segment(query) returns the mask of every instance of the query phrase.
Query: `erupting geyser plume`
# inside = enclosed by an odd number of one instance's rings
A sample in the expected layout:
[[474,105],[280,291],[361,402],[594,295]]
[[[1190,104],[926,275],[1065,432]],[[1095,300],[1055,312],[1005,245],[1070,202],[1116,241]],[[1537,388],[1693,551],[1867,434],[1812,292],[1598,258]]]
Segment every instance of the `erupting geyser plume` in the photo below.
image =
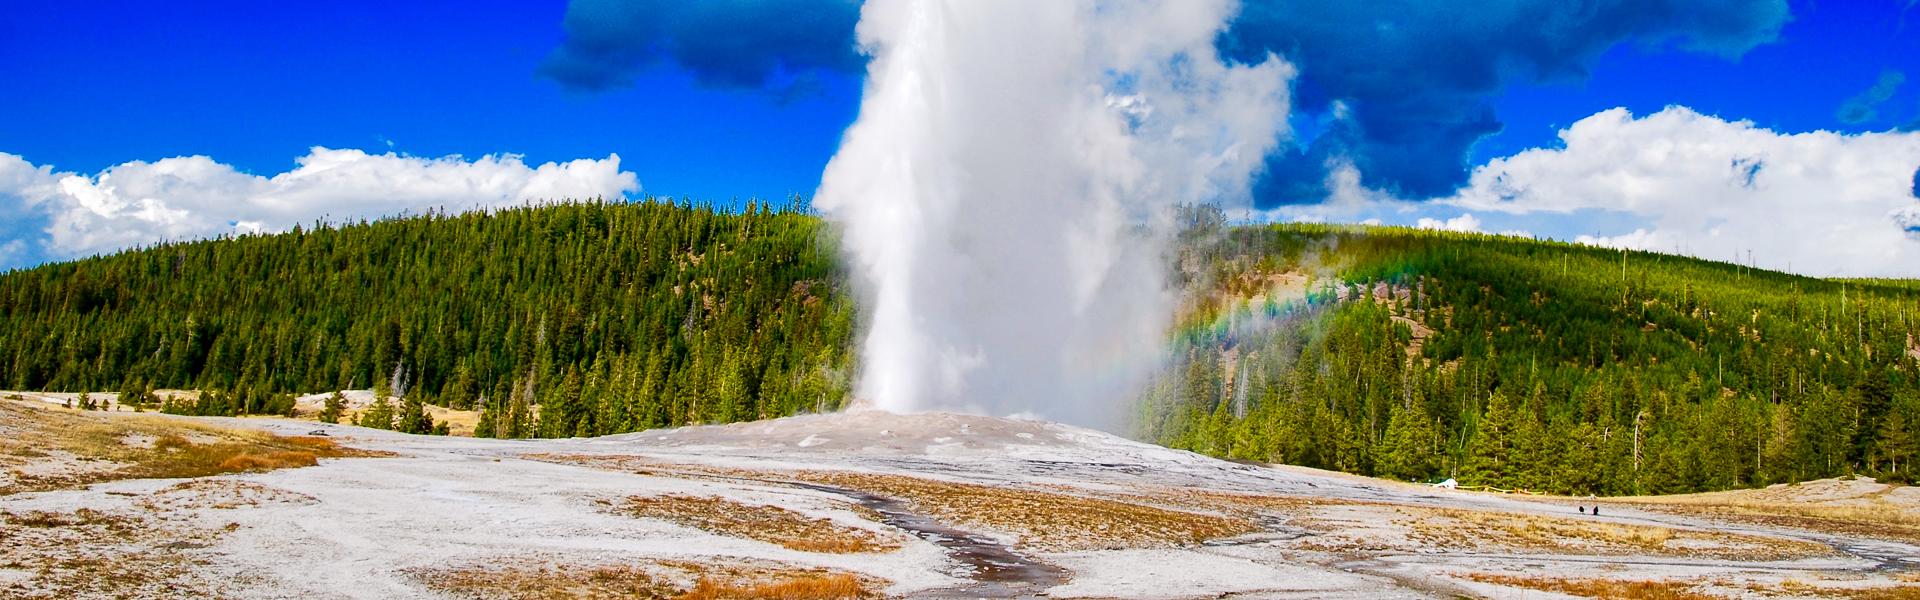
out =
[[1109,425],[1124,395],[1158,362],[1173,295],[1166,285],[1162,242],[1172,208],[1182,203],[1243,201],[1262,158],[1283,135],[1291,66],[1275,56],[1255,65],[1226,64],[1212,44],[1238,6],[1229,1],[957,1],[873,0],[863,7],[857,35],[870,60],[861,112],[826,171],[814,205],[842,229],[844,249],[857,276],[867,323],[856,395],[879,408],[900,412],[933,409],[1026,413],[1091,425]]

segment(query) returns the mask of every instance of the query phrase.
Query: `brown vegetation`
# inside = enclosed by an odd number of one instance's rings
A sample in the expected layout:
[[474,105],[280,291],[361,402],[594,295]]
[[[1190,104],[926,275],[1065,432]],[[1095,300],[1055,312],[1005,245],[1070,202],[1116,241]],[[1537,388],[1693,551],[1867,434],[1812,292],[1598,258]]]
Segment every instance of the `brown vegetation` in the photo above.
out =
[[1479,574],[1473,574],[1466,577],[1475,581],[1510,587],[1515,587],[1587,597],[1626,600],[1716,600],[1720,597],[1692,591],[1693,584],[1671,581],[1636,581],[1593,579],[1578,579]]
[[1804,541],[1623,523],[1594,519],[1576,519],[1517,513],[1471,511],[1454,509],[1399,507],[1417,538],[1440,547],[1479,547],[1576,553],[1706,557],[1739,560],[1780,560],[1832,554],[1832,550],[1824,545]]
[[1194,545],[1204,541],[1254,532],[1259,528],[1248,520],[1215,514],[1183,511],[1106,499],[1012,487],[956,483],[915,477],[837,472],[810,472],[797,475],[802,479],[904,500],[916,511],[961,526],[1008,532],[1019,536],[1021,546],[1048,551],[1065,551]]
[[168,523],[136,514],[122,514],[83,508],[70,512],[0,512],[0,570],[13,576],[0,580],[0,597],[12,598],[149,597],[207,597],[187,575],[194,560],[187,551],[204,546],[216,534],[178,530]]
[[1716,600],[1722,598],[1774,598],[1856,600],[1920,600],[1920,586],[1874,586],[1862,587],[1841,582],[1831,582],[1821,585],[1790,579],[1775,583],[1753,582],[1742,584],[1725,581],[1576,579],[1572,578],[1519,576],[1498,574],[1473,573],[1464,575],[1466,579],[1495,585],[1545,591],[1584,597],[1632,600]]
[[1703,515],[1735,521],[1832,533],[1920,543],[1920,495],[1912,488],[1875,482],[1870,479],[1829,479],[1757,489],[1668,496],[1617,498],[1608,500],[1669,512]]
[[528,600],[595,599],[715,600],[831,600],[877,598],[879,582],[843,572],[799,568],[773,563],[698,563],[682,561],[664,561],[633,564],[577,566],[571,565],[487,565],[456,569],[416,570],[411,573],[432,588],[471,598]]
[[18,401],[0,400],[0,420],[8,424],[8,435],[0,437],[0,494],[81,486],[108,480],[143,478],[192,478],[226,473],[312,466],[321,458],[378,455],[339,446],[329,439],[316,437],[292,437],[224,428],[177,418],[139,414],[85,412]]
[[[630,472],[645,475],[766,482],[801,481],[824,484],[905,501],[917,512],[957,526],[1005,532],[1019,536],[1021,546],[1044,551],[1065,551],[1194,545],[1209,540],[1250,533],[1260,529],[1253,521],[1236,515],[1238,508],[1219,515],[1217,507],[1185,510],[1163,506],[1169,504],[1150,497],[1100,496],[1061,488],[1039,489],[959,483],[908,476],[816,471],[790,473],[746,470],[662,462],[641,456],[539,454],[527,458]],[[1304,500],[1267,496],[1220,494],[1249,502],[1297,503]]]
[[717,582],[710,579],[701,579],[692,590],[678,596],[675,600],[731,600],[742,599],[793,600],[839,600],[876,597],[874,593],[852,574],[812,574],[769,583],[753,584],[737,584]]
[[311,496],[253,482],[223,478],[190,479],[141,497],[137,502],[139,506],[158,512],[181,510],[209,509],[220,510],[277,505],[309,505],[319,502]]
[[485,566],[443,570],[415,571],[414,575],[431,588],[472,598],[489,599],[540,600],[599,599],[672,599],[680,593],[670,582],[640,567],[625,565],[604,565],[585,567],[554,567],[500,568]]
[[870,530],[837,524],[826,518],[812,518],[798,512],[775,506],[745,504],[719,498],[678,495],[636,496],[628,499],[621,512],[639,517],[660,519],[718,534],[748,538],[804,552],[845,553],[885,552],[900,548],[897,541],[886,539]]

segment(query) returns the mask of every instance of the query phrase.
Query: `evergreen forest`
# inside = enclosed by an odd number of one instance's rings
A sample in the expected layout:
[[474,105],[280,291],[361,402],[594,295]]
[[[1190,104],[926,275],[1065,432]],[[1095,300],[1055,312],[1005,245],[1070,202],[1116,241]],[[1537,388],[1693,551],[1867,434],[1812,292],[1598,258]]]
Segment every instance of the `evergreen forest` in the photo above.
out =
[[833,247],[818,220],[791,208],[750,204],[735,212],[659,201],[563,203],[451,215],[439,213],[338,226],[322,223],[287,233],[170,244],[4,274],[0,281],[0,382],[15,390],[128,390],[141,395],[158,388],[207,390],[197,403],[169,405],[170,411],[197,414],[285,413],[292,410],[291,393],[377,387],[403,398],[460,409],[482,409],[481,435],[511,437],[595,435],[691,423],[737,421],[836,409],[845,397],[855,314],[840,286]]
[[[1222,457],[1293,464],[1416,481],[1456,478],[1463,484],[1573,494],[1654,494],[1737,488],[1852,474],[1907,481],[1920,446],[1920,346],[1911,335],[1920,316],[1920,281],[1805,278],[1729,263],[1516,238],[1395,228],[1312,225],[1229,225],[1217,210],[1195,209],[1178,242],[1173,272],[1188,297],[1170,334],[1168,367],[1130,405],[1135,437]],[[346,224],[317,223],[290,232],[168,244],[0,274],[0,384],[15,390],[117,391],[137,399],[161,388],[203,390],[196,402],[169,401],[162,409],[190,414],[290,413],[293,394],[373,387],[403,400],[378,408],[375,426],[430,433],[420,404],[481,411],[477,436],[569,437],[837,410],[849,396],[858,320],[829,228],[801,207],[752,204],[733,209],[650,200],[638,202],[571,202],[457,214],[437,213]]]

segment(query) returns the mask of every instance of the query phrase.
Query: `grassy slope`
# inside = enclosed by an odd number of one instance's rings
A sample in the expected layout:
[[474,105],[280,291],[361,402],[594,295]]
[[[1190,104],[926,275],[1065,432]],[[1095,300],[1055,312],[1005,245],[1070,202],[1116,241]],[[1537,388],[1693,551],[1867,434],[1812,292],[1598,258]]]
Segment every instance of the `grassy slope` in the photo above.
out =
[[[1865,471],[1903,478],[1916,414],[1916,347],[1908,334],[1920,316],[1920,287],[1913,281],[1837,281],[1801,277],[1709,261],[1520,239],[1396,229],[1300,225],[1235,229],[1189,249],[1184,274],[1207,293],[1187,311],[1176,369],[1148,394],[1142,432],[1172,445],[1218,454],[1413,479],[1458,476],[1469,483],[1565,492],[1622,494],[1720,489]],[[1262,293],[1259,283],[1286,272],[1314,274],[1306,302],[1254,308],[1233,327],[1193,327],[1235,311],[1234,299]]]

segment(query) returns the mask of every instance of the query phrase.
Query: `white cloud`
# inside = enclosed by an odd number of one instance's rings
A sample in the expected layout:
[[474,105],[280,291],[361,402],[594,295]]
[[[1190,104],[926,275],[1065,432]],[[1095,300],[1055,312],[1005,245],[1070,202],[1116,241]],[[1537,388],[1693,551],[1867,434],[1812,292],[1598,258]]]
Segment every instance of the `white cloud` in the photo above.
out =
[[529,166],[515,155],[489,155],[470,161],[458,156],[427,158],[315,147],[290,171],[267,177],[246,174],[202,155],[118,164],[95,175],[55,172],[50,167],[33,165],[18,156],[0,152],[0,215],[25,215],[46,223],[39,235],[23,236],[26,232],[0,232],[29,238],[48,257],[70,257],[106,252],[157,241],[202,238],[232,233],[274,232],[319,219],[340,220],[382,216],[440,208],[456,211],[511,205],[539,199],[617,198],[640,189],[636,175],[620,170],[619,156]]
[[1435,218],[1420,218],[1416,223],[1416,227],[1424,229],[1430,229],[1471,233],[1480,233],[1482,223],[1470,213],[1463,213],[1457,217],[1443,221]]
[[1680,250],[1714,260],[1751,259],[1763,266],[1818,275],[1920,275],[1920,243],[1903,230],[1920,221],[1920,201],[1913,197],[1913,180],[1920,163],[1920,133],[1776,133],[1744,121],[1729,122],[1678,106],[1638,119],[1623,109],[1608,110],[1581,120],[1560,134],[1565,147],[1532,149],[1477,167],[1468,186],[1443,203],[1472,210],[1534,216],[1536,220],[1564,219],[1596,211],[1624,213],[1639,223],[1631,230],[1578,236],[1578,242],[1661,251]]
[[0,269],[4,269],[8,265],[16,264],[22,258],[25,252],[25,244],[23,240],[15,239],[0,245]]

